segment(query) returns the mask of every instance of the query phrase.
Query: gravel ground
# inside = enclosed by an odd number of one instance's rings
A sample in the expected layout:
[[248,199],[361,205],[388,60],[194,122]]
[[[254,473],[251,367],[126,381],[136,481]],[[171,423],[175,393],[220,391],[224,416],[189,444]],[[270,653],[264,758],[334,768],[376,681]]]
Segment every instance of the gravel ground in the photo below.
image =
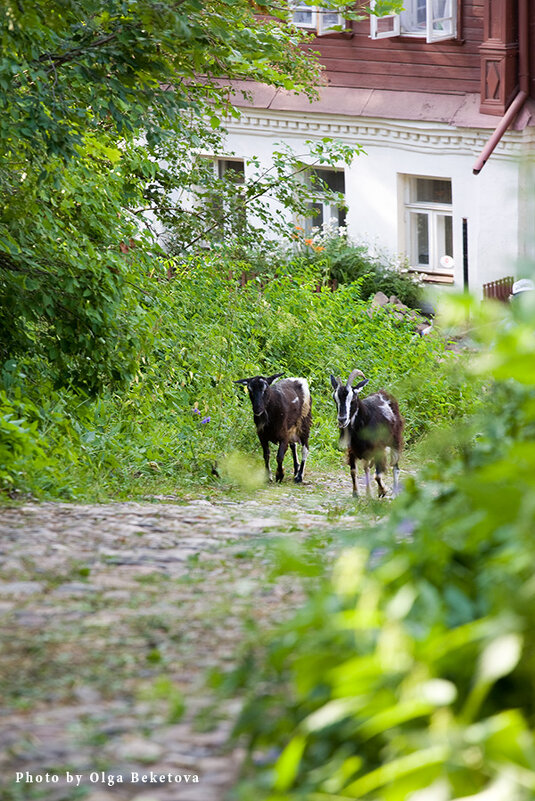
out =
[[314,476],[299,488],[289,482],[235,501],[223,496],[189,499],[156,498],[149,503],[113,503],[104,505],[30,504],[0,510],[0,787],[4,801],[28,799],[110,801],[223,801],[236,780],[242,753],[228,742],[240,702],[215,705],[206,684],[207,670],[231,668],[251,618],[263,627],[284,619],[303,600],[300,582],[288,575],[273,578],[270,544],[274,537],[304,538],[327,536],[335,520],[337,531],[359,526],[346,475]]

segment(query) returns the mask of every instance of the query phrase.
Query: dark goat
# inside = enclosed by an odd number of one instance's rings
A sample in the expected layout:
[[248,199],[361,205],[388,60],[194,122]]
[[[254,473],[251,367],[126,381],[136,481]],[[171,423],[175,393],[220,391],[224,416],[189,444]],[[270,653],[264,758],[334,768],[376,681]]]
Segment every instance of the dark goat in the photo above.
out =
[[[273,384],[274,380],[280,377],[282,373],[267,377],[257,376],[233,382],[247,386],[252,405],[256,429],[263,451],[264,460],[268,476],[271,481],[269,462],[270,451],[268,443],[278,444],[276,481],[281,482],[284,475],[283,460],[289,444],[292,452],[294,469],[294,481],[298,483],[302,482],[305,465],[308,453],[308,441],[311,423],[311,399],[307,381],[302,378],[288,378]],[[297,443],[302,444],[302,456],[300,465],[297,460],[296,447]]]
[[386,470],[386,448],[389,447],[394,479],[393,494],[397,495],[399,491],[399,457],[402,447],[402,436],[404,421],[400,414],[398,404],[395,398],[383,389],[361,400],[358,395],[370,379],[361,380],[353,389],[351,385],[356,376],[364,377],[361,371],[354,369],[345,385],[336,376],[330,375],[333,392],[333,397],[337,406],[338,422],[340,433],[340,447],[347,447],[354,496],[358,496],[356,460],[363,459],[365,467],[366,491],[370,495],[370,463],[375,463],[375,479],[377,483],[379,498],[386,494],[381,475]]

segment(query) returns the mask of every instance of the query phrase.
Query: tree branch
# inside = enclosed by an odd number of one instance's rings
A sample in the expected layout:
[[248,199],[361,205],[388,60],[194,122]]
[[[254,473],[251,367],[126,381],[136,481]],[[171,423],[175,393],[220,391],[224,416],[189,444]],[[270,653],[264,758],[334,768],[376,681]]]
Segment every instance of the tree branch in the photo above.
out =
[[[280,184],[284,183],[288,178],[293,177],[320,163],[320,158],[310,164],[304,165],[290,174],[273,181],[257,193],[241,200],[243,207],[247,207],[248,204],[264,195]],[[220,214],[215,222],[192,240],[184,245],[182,249],[187,250],[200,240],[235,214],[235,209],[225,214]],[[258,178],[252,185],[256,185],[262,178]],[[270,167],[263,175],[267,174],[274,167]]]
[[112,34],[89,43],[82,47],[75,48],[62,54],[44,53],[36,60],[40,63],[49,62],[50,66],[44,70],[48,73],[55,71],[57,65],[58,66],[73,60],[87,50],[100,47],[115,39],[122,29],[120,28]]

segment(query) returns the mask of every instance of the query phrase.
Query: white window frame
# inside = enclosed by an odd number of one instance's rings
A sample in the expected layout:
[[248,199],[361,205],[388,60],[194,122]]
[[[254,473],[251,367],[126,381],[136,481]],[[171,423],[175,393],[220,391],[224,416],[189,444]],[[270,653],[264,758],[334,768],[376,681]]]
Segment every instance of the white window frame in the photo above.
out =
[[[245,159],[234,156],[217,155],[211,157],[215,176],[222,180],[229,169],[229,163],[236,163],[243,166],[243,173],[240,171],[234,171],[239,175],[243,175],[243,180],[235,182],[240,186],[244,186],[246,182],[246,164]],[[221,223],[221,231],[223,234],[226,228],[238,226],[245,222],[246,214],[246,208],[240,209],[233,209],[226,206],[222,206],[222,213],[224,217]],[[242,212],[244,220],[240,221],[239,216]]]
[[[345,28],[345,21],[343,15],[332,10],[325,6],[319,5],[315,6],[297,3],[293,5],[293,12],[301,11],[305,11],[310,14],[310,23],[306,22],[296,22],[292,17],[292,22],[296,27],[300,27],[309,30],[315,31],[317,36],[322,36],[334,33],[340,33],[339,27]],[[331,14],[336,13],[337,20],[335,25],[325,25],[324,18],[327,13]]]
[[[310,203],[313,205],[321,206],[322,222],[322,226],[329,225],[332,219],[336,219],[336,225],[339,225],[340,206],[327,200],[320,190],[318,189],[316,197]],[[344,179],[344,199],[346,198],[345,187],[345,170],[331,167],[326,168],[320,167],[309,168],[321,174],[323,172],[338,173],[342,175]],[[313,217],[308,216],[301,221],[306,234],[311,236],[314,225]],[[311,186],[308,169],[304,174],[304,179],[309,187]]]
[[[375,39],[389,38],[401,35],[416,38],[424,38],[428,44],[457,38],[457,0],[444,0],[445,4],[451,3],[451,13],[443,16],[434,15],[433,5],[436,0],[426,0],[426,23],[425,30],[417,31],[403,29],[401,14],[391,14],[378,18],[375,14],[370,14],[370,38]],[[379,19],[393,19],[392,31],[379,31]],[[434,28],[441,23],[449,23],[450,31],[442,33]],[[375,0],[371,0],[370,6],[373,11],[375,7]]]
[[[450,178],[418,175],[404,175],[403,182],[405,245],[405,250],[411,268],[422,273],[440,273],[450,275],[454,274],[453,267],[449,269],[441,265],[441,258],[446,255],[453,258],[453,253],[449,254],[441,253],[439,249],[439,234],[440,218],[450,218],[452,227],[452,250],[453,248],[453,196],[451,203],[442,203],[430,201],[419,201],[414,199],[416,195],[416,183],[417,179],[447,181],[452,183]],[[417,258],[418,244],[417,237],[413,229],[412,219],[414,214],[425,214],[428,219],[428,234],[429,264],[420,264]]]
[[[390,14],[379,17],[372,13],[370,16],[370,38],[377,39],[389,38],[400,35],[400,14]],[[379,31],[379,20],[393,20],[393,27],[391,31]],[[375,8],[376,4],[375,0],[371,0],[370,7],[373,11]]]

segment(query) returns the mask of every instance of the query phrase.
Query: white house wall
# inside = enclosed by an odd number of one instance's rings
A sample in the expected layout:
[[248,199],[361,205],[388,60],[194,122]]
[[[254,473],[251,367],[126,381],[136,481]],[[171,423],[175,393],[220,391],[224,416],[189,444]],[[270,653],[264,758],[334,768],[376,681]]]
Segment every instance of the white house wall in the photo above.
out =
[[520,243],[519,253],[522,273],[535,272],[535,143],[531,143],[531,147],[526,147],[526,153],[521,166],[519,194],[519,221]]
[[457,128],[447,124],[380,120],[328,115],[295,113],[255,109],[244,111],[240,120],[228,122],[227,152],[246,160],[255,156],[260,160],[262,168],[269,168],[273,152],[281,142],[291,145],[297,153],[305,153],[305,140],[328,136],[353,144],[360,143],[367,153],[355,158],[351,167],[345,169],[348,232],[354,239],[362,239],[394,254],[398,253],[404,242],[403,218],[400,212],[399,175],[417,175],[452,179],[455,288],[463,288],[462,220],[468,220],[469,251],[468,255],[470,289],[479,293],[482,284],[515,273],[518,258],[526,249],[525,234],[519,230],[519,221],[523,216],[520,201],[528,191],[521,181],[520,157],[526,145],[521,132],[507,132],[480,174],[476,176],[472,173],[473,164],[488,139],[489,131]]

